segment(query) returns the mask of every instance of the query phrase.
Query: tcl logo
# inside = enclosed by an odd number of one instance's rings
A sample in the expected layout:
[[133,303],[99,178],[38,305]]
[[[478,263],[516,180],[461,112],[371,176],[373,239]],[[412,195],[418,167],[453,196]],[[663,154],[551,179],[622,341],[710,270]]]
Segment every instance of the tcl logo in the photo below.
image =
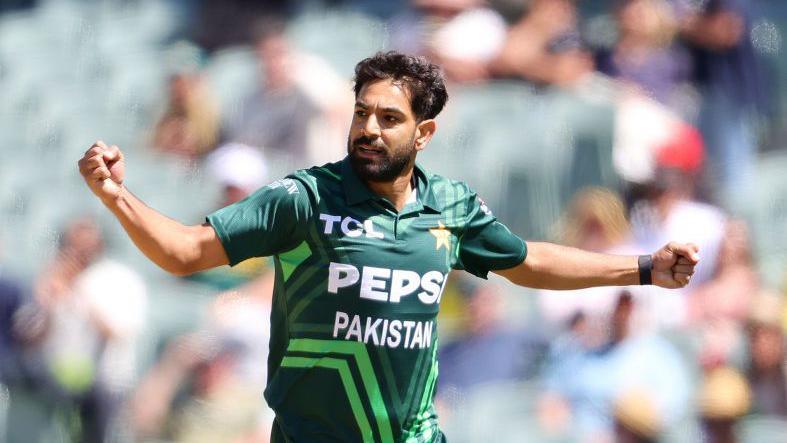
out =
[[320,220],[324,222],[324,234],[331,234],[335,232],[340,232],[344,235],[350,237],[359,237],[364,235],[368,238],[383,239],[384,237],[383,233],[375,230],[374,225],[370,219],[367,219],[362,222],[351,217],[343,217],[335,215],[321,213],[319,216]]

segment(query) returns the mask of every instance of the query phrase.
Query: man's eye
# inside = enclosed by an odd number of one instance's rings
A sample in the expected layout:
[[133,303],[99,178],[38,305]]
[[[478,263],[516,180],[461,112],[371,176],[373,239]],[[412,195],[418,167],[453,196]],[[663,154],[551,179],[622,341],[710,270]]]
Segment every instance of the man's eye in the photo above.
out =
[[355,115],[359,117],[363,117],[366,116],[366,112],[361,110],[357,110],[356,112],[355,110]]
[[385,119],[389,122],[394,123],[399,121],[397,117],[393,116],[386,116]]

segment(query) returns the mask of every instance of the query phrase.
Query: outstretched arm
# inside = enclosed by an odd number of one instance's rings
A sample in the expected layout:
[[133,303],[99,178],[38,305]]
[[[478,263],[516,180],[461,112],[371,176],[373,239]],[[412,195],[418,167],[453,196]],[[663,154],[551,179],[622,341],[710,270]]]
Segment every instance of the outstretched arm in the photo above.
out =
[[[623,286],[640,284],[639,256],[627,256],[595,253],[549,243],[527,242],[527,258],[520,264],[511,269],[493,271],[518,285],[542,289],[564,290],[585,288],[599,286]],[[652,284],[667,288],[680,288],[687,285],[699,260],[697,245],[671,242],[652,255]]]
[[214,230],[209,224],[186,226],[161,214],[148,206],[126,189],[123,184],[124,174],[124,158],[117,146],[109,146],[98,140],[85,154],[79,162],[80,172],[91,190],[116,217],[137,247],[152,261],[166,271],[178,275],[185,275],[229,263],[229,261],[221,243]]

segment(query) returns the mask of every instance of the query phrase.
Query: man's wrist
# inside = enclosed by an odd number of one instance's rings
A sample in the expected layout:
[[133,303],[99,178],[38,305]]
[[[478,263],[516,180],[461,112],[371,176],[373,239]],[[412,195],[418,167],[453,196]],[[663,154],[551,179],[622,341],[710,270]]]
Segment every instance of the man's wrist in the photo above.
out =
[[645,255],[640,255],[638,258],[639,284],[642,285],[653,285],[652,276],[653,262],[652,255],[647,254]]
[[121,199],[124,198],[125,194],[127,191],[123,184],[118,184],[118,192],[113,195],[103,196],[101,198],[102,203],[110,209],[117,206]]

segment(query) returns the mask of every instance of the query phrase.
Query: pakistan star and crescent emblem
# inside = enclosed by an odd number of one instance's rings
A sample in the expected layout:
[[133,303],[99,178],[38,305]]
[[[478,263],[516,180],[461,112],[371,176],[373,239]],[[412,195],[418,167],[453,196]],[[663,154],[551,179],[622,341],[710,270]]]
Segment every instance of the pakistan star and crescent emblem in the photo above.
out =
[[444,226],[442,222],[438,221],[438,227],[436,228],[429,229],[430,234],[431,234],[436,238],[435,249],[438,250],[444,245],[449,252],[450,250],[450,231]]

